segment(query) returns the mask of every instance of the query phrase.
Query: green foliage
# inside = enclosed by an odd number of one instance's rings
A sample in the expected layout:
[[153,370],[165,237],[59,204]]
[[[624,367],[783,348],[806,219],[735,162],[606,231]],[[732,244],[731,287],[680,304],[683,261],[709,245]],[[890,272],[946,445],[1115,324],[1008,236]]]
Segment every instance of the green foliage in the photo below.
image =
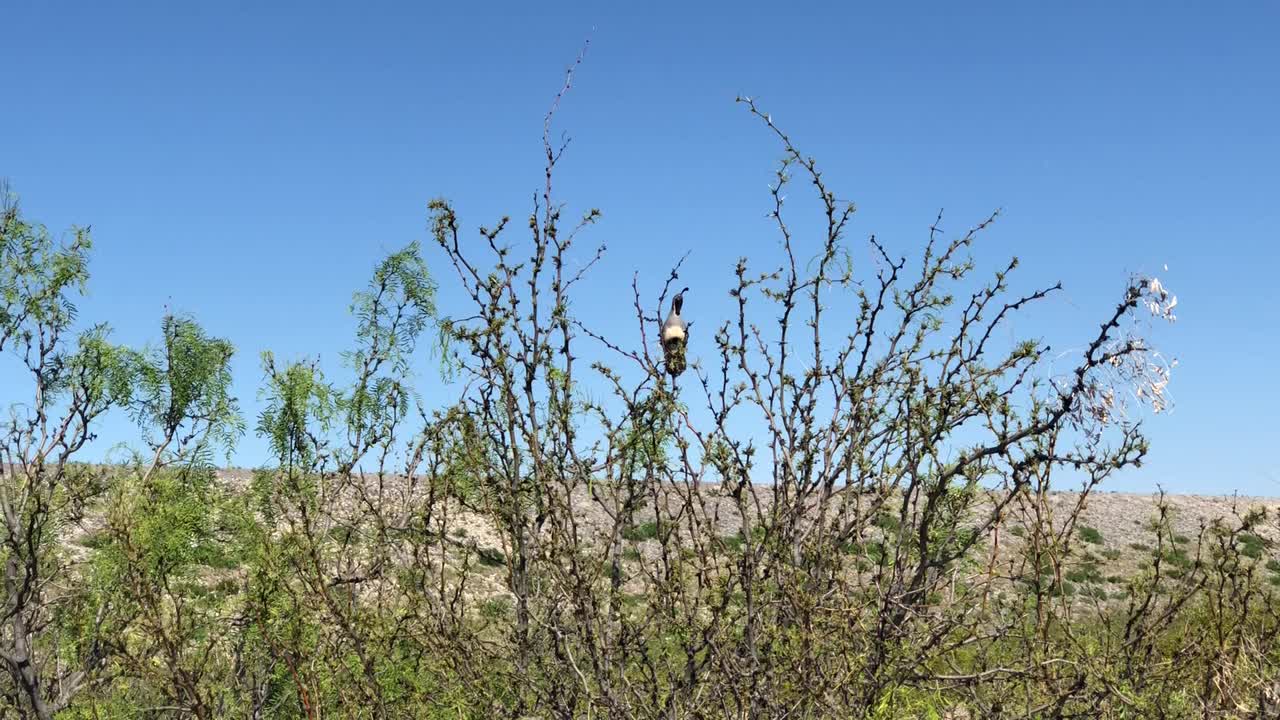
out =
[[1078,584],[1088,583],[1099,584],[1104,581],[1096,565],[1089,563],[1069,570],[1065,575],[1066,579]]
[[638,542],[655,539],[658,535],[658,526],[656,522],[648,521],[624,529],[622,533],[624,539],[635,542]]
[[142,570],[160,577],[188,573],[196,566],[232,568],[237,564],[231,552],[234,546],[222,532],[217,514],[219,503],[212,473],[204,470],[161,472],[144,483],[124,483],[121,489],[120,505],[113,514],[112,524],[128,535],[126,542]]
[[1247,557],[1254,559],[1260,559],[1265,551],[1269,546],[1268,542],[1260,536],[1254,533],[1246,532],[1240,534],[1237,539],[1241,547],[1241,552]]
[[479,548],[476,552],[479,564],[485,567],[495,568],[500,567],[504,567],[506,563],[506,558],[502,551],[492,548]]
[[136,355],[137,388],[131,407],[136,420],[146,433],[147,442],[158,454],[173,453],[172,460],[207,466],[212,464],[214,451],[221,447],[228,455],[244,428],[237,401],[231,394],[230,362],[235,349],[229,341],[208,336],[194,320],[167,315],[162,322],[163,344],[158,349]]
[[1082,587],[1080,591],[1081,595],[1088,598],[1100,601],[1105,601],[1108,597],[1107,591],[1098,584],[1087,584]]
[[7,349],[13,340],[26,344],[38,339],[40,328],[55,333],[68,329],[76,317],[76,307],[71,300],[72,296],[83,292],[88,279],[88,255],[92,245],[88,230],[75,228],[72,239],[64,245],[56,244],[46,227],[25,220],[6,185],[0,184],[0,350]]
[[355,349],[344,354],[344,359],[357,376],[356,381],[347,392],[338,398],[338,406],[345,417],[347,433],[356,440],[346,461],[353,464],[365,450],[386,440],[393,431],[394,422],[408,412],[411,395],[407,382],[411,373],[409,361],[423,332],[433,323],[437,315],[435,303],[436,286],[430,275],[417,242],[387,257],[377,266],[367,289],[355,294],[351,309],[357,320]]
[[1188,569],[1193,566],[1194,560],[1183,548],[1175,547],[1164,551],[1162,555],[1163,561],[1172,565],[1177,568],[1184,570]]
[[898,517],[887,512],[880,512],[875,519],[875,526],[889,533],[897,533],[901,528],[901,522]]
[[397,374],[406,374],[409,370],[409,360],[423,332],[430,327],[437,315],[435,300],[437,287],[429,272],[417,242],[389,255],[377,266],[367,288],[354,294],[351,311],[358,321],[356,335],[360,342],[360,348],[345,355],[353,368],[360,369],[370,364],[389,364]]
[[512,612],[512,602],[508,597],[502,596],[497,596],[487,599],[480,603],[479,609],[481,616],[491,621],[495,621],[508,619]]
[[745,538],[741,532],[721,536],[718,540],[720,545],[728,551],[734,553],[741,552],[746,542]]
[[896,720],[900,718],[912,718],[916,720],[944,720],[952,714],[957,701],[946,697],[941,692],[902,686],[894,688],[886,692],[877,701],[867,716],[867,720]]
[[1084,542],[1092,544],[1103,544],[1103,539],[1102,534],[1095,528],[1088,526],[1081,526],[1077,529],[1077,533]]
[[842,548],[845,552],[860,558],[866,558],[871,564],[878,565],[885,561],[889,556],[884,542],[876,540],[860,543],[849,543]]
[[316,439],[328,435],[337,414],[337,399],[333,388],[324,382],[321,372],[314,364],[292,363],[279,370],[275,367],[274,355],[264,351],[262,361],[266,377],[266,386],[260,394],[266,403],[257,423],[257,433],[268,440],[274,456],[282,466],[307,468],[311,466],[321,448],[316,443]]
[[660,472],[667,462],[675,439],[675,431],[671,420],[681,408],[670,394],[660,388],[633,405],[628,414],[628,420],[619,427],[617,440],[623,472],[635,481],[640,481],[656,472]]

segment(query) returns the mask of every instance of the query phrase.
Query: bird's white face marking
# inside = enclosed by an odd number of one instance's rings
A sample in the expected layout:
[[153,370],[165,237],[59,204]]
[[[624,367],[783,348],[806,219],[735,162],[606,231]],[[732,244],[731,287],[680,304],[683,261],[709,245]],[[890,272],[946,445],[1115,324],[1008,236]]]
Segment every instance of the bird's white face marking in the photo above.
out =
[[671,325],[663,328],[661,340],[665,343],[677,339],[685,340],[685,330],[678,325]]

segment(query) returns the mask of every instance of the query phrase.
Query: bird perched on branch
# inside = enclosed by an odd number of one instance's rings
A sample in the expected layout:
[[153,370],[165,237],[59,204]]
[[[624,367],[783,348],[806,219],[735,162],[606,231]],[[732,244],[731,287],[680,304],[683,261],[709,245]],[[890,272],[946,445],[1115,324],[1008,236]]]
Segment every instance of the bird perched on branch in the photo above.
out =
[[663,349],[667,371],[674,377],[679,376],[684,370],[686,366],[686,351],[688,335],[688,325],[681,316],[683,305],[683,294],[689,290],[686,286],[672,298],[671,311],[661,328],[660,337]]

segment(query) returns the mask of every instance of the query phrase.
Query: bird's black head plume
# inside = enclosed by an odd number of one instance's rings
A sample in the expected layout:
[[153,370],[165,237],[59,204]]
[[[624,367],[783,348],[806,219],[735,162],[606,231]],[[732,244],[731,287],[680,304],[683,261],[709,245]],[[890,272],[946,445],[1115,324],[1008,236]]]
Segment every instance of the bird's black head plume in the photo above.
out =
[[682,312],[683,300],[683,294],[689,290],[687,286],[673,297],[672,304],[673,311],[678,315]]

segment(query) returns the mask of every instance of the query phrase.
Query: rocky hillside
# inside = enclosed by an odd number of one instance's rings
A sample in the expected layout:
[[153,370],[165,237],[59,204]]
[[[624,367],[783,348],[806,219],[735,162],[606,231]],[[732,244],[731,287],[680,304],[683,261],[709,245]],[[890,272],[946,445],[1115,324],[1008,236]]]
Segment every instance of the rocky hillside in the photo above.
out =
[[[1158,495],[1095,491],[1088,496],[1072,533],[1074,542],[1070,557],[1064,559],[1063,570],[1070,593],[1101,599],[1122,597],[1123,583],[1154,558],[1157,540],[1151,526],[1158,513]],[[1201,532],[1216,520],[1238,528],[1245,514],[1262,510],[1267,518],[1240,537],[1245,554],[1254,558],[1271,583],[1280,586],[1280,498],[1183,494],[1165,496],[1171,528],[1161,542],[1168,572],[1175,577],[1193,563]],[[482,594],[502,593],[502,534],[484,517],[473,513],[456,511],[450,514],[456,527],[449,532],[459,548],[467,547],[483,556],[487,579]],[[716,488],[704,487],[703,516],[713,523],[714,531],[731,542],[741,531],[736,509]],[[651,506],[638,512],[634,532],[624,534],[630,549],[626,554],[629,564],[637,565],[658,554],[658,543],[652,536],[654,514]],[[1026,534],[1020,526],[1033,520],[1026,512],[1011,506],[998,536],[1000,564],[1016,562]],[[586,533],[596,532],[603,543],[610,516],[599,502],[583,491],[575,495],[576,515]],[[1047,516],[1041,519],[1060,531],[1082,498],[1075,492],[1054,492],[1049,497]],[[230,487],[246,488],[253,473],[245,470],[226,470],[219,474]],[[667,500],[674,506],[681,504],[677,494]],[[1010,576],[1023,574],[1010,568]]]

